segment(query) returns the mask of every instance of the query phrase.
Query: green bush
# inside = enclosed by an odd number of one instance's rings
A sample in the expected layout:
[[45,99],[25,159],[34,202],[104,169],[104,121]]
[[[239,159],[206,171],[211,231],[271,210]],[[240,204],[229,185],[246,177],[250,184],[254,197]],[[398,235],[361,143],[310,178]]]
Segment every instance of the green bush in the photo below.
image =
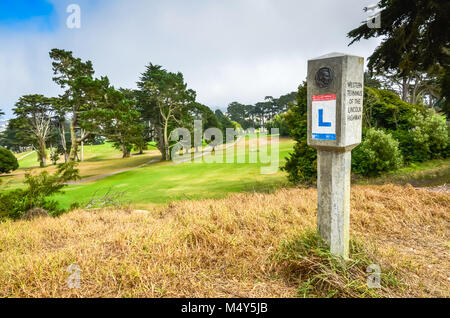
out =
[[12,153],[12,152],[4,148],[0,148],[0,173],[8,173],[17,169],[19,166],[18,162],[16,158]]
[[290,135],[290,129],[286,122],[286,119],[287,113],[285,113],[280,115],[276,115],[273,119],[266,124],[266,128],[270,134],[271,129],[276,128],[278,128],[280,136],[286,137]]
[[399,169],[403,162],[403,158],[399,148],[399,143],[391,135],[384,132],[384,131],[371,128],[366,131],[363,141],[353,152],[352,157],[352,168],[355,173],[367,176],[375,176],[383,172]]
[[70,180],[74,180],[79,178],[79,171],[75,167],[74,162],[58,165],[58,170],[52,175],[45,171],[37,175],[33,175],[28,172],[25,176],[25,182],[26,188],[14,190],[6,193],[0,193],[0,219],[8,218],[19,219],[25,215],[29,211],[36,208],[40,208],[44,210],[50,215],[55,216],[65,212],[59,208],[56,201],[48,199],[54,194],[61,193],[62,188],[66,186],[66,182]]
[[432,109],[423,113],[417,113],[410,119],[412,126],[412,128],[408,130],[398,130],[392,132],[393,136],[399,141],[401,150],[404,156],[405,162],[422,162],[428,160],[447,157],[450,143],[448,127],[446,121],[445,116],[438,116]]
[[414,127],[414,123],[410,120],[417,114],[426,112],[423,106],[409,104],[401,100],[399,96],[393,92],[386,90],[380,90],[366,87],[364,93],[364,105],[363,124],[365,128],[373,128],[393,130],[408,130]]

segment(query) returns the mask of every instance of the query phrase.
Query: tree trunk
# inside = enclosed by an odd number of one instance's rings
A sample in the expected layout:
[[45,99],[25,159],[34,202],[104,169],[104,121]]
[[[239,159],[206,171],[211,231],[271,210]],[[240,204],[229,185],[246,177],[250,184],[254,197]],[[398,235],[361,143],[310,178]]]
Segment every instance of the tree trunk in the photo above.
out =
[[84,160],[84,141],[81,141],[81,145],[80,156],[80,161],[83,162]]
[[46,162],[47,156],[45,140],[38,139],[38,147],[37,151],[40,163],[40,167],[44,167],[46,166]]
[[408,102],[409,83],[409,80],[405,75],[402,80],[402,100],[406,102]]
[[81,146],[80,157],[80,161],[83,162],[84,160],[84,141],[86,133],[87,132],[83,129],[81,129]]
[[[72,120],[70,127],[71,140],[72,144],[71,143],[71,148],[69,156],[69,160],[72,161],[76,161],[78,148],[78,142],[76,134],[75,125],[75,120]],[[76,115],[73,116],[76,117]]]
[[155,126],[155,133],[156,137],[157,145],[158,150],[160,151],[163,159],[164,161],[164,156],[165,150],[164,143],[163,128],[159,125],[157,126]]
[[168,133],[168,120],[165,121],[164,132],[164,152],[163,159],[166,160],[170,160],[169,146]]
[[69,155],[67,151],[67,145],[65,135],[65,121],[60,121],[59,126],[59,130],[61,142],[61,145],[64,151],[64,157],[65,163],[67,163],[69,158]]
[[168,143],[165,143],[165,151],[164,160],[166,161],[170,160],[169,147]]
[[124,142],[122,140],[121,144],[122,152],[123,155],[122,158],[127,158],[131,156],[131,154],[129,150],[127,148]]

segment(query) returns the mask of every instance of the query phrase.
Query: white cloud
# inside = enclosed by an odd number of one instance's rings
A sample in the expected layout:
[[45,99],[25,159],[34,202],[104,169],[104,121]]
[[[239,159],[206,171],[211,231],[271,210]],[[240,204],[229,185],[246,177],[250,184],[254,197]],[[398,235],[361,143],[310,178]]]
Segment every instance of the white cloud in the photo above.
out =
[[[51,62],[48,55],[49,50],[54,47],[72,50],[76,56],[92,60],[97,75],[107,75],[116,87],[134,87],[139,75],[149,62],[162,65],[169,71],[182,71],[190,88],[197,91],[199,101],[213,107],[223,107],[235,100],[245,103],[255,103],[268,95],[277,96],[294,90],[306,78],[306,60],[332,51],[345,52],[368,57],[378,44],[377,40],[364,41],[348,48],[347,32],[360,24],[366,15],[362,10],[363,6],[374,2],[354,0],[341,1],[255,0],[199,0],[183,1],[113,0],[94,3],[86,1],[54,1],[61,27],[51,33],[44,33],[30,29],[13,32],[0,31],[0,108],[9,109],[20,95],[30,93],[57,94],[59,90],[52,81]],[[80,4],[82,17],[81,30],[70,30],[65,27],[66,5],[74,2]]]

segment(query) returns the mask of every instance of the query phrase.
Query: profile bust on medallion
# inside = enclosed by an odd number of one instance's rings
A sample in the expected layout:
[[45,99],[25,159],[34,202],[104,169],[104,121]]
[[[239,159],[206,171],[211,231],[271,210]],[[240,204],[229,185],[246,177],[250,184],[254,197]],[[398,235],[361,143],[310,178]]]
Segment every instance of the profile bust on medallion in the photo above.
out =
[[320,68],[317,73],[315,79],[316,85],[320,87],[321,88],[326,88],[330,85],[333,80],[334,75],[332,70],[331,69],[327,67],[322,67],[324,68]]

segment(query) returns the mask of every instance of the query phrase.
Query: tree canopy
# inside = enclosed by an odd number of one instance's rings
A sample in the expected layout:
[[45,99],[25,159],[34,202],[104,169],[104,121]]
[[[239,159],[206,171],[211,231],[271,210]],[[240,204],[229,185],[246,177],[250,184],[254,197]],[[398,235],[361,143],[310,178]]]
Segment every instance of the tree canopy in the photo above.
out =
[[350,45],[357,41],[374,37],[383,37],[382,42],[370,57],[368,65],[370,70],[382,74],[388,74],[392,73],[403,80],[403,101],[408,91],[410,78],[417,78],[417,73],[426,73],[431,76],[437,76],[441,91],[440,95],[444,111],[449,115],[450,91],[450,2],[446,0],[382,0],[377,4],[381,11],[381,28],[371,28],[365,22],[360,26],[349,32],[347,36],[352,39]]
[[171,131],[177,127],[187,127],[193,120],[192,112],[195,106],[196,92],[187,88],[182,72],[173,73],[166,70],[158,65],[154,65],[150,63],[141,77],[137,84],[140,90],[138,97],[138,108],[151,123],[155,128],[158,147],[162,154],[164,160],[170,160],[170,143],[169,139]]
[[47,156],[47,148],[46,144],[51,132],[51,124],[53,113],[50,100],[42,95],[34,94],[36,95],[28,95],[22,96],[16,104],[13,110],[15,115],[17,116],[20,127],[26,133],[32,136],[41,167],[45,167]]
[[14,170],[18,169],[19,166],[16,157],[9,150],[0,147],[0,173],[8,173]]

